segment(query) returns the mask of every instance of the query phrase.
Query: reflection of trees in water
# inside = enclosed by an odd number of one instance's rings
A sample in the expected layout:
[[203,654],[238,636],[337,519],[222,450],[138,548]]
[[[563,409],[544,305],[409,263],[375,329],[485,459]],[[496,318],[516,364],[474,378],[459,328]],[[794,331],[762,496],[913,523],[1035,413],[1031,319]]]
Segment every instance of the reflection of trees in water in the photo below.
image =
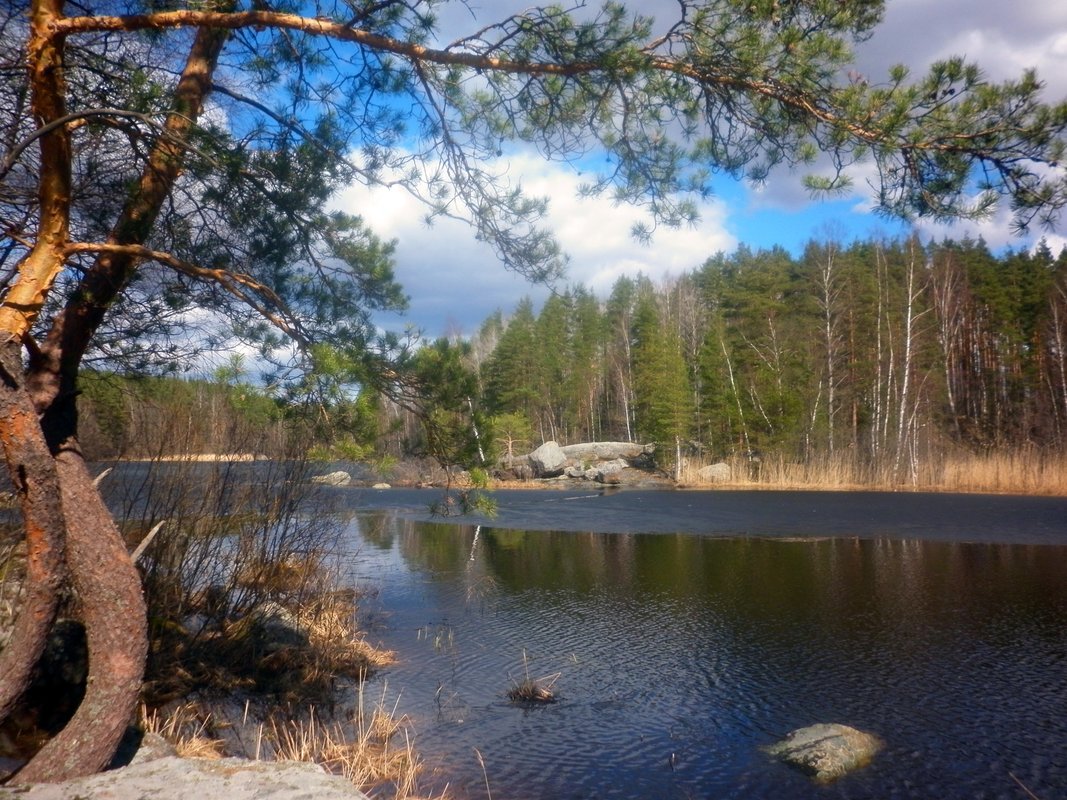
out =
[[779,624],[817,624],[824,630],[840,632],[870,624],[871,619],[900,620],[945,613],[946,598],[952,598],[952,606],[975,611],[969,623],[978,625],[990,615],[983,609],[1005,604],[1047,608],[1050,596],[1067,603],[1067,559],[1041,557],[1048,547],[930,542],[910,539],[829,539],[714,538],[680,534],[618,534],[533,531],[391,518],[385,513],[362,527],[366,537],[380,547],[395,539],[407,564],[445,579],[459,574],[468,587],[482,582],[514,595],[560,590],[579,593],[597,591],[641,597],[662,596],[677,602],[705,602],[740,619],[767,619]]

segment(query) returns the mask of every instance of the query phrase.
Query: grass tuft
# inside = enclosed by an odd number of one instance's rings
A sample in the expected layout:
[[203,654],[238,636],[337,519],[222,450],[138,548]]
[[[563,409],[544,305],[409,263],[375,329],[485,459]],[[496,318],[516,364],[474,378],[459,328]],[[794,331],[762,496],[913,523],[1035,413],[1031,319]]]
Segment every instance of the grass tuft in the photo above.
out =
[[513,702],[521,704],[545,704],[554,702],[557,698],[553,687],[563,673],[558,672],[537,678],[530,677],[527,655],[524,650],[523,656],[525,676],[521,681],[513,682],[513,686],[506,692],[506,696]]

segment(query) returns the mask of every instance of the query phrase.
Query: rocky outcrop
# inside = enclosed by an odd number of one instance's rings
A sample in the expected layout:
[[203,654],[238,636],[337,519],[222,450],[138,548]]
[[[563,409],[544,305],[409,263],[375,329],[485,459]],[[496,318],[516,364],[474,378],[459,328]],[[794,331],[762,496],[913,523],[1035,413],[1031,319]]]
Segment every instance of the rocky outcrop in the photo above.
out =
[[868,764],[883,746],[881,740],[873,735],[842,724],[830,723],[813,725],[792,731],[781,741],[764,749],[773,757],[798,769],[819,782],[829,782]]
[[654,451],[654,445],[646,445],[624,442],[592,442],[567,445],[560,448],[566,458],[573,462],[615,461],[621,459],[629,462],[637,460],[649,455]]
[[316,764],[289,761],[273,762],[231,758],[215,760],[205,759],[186,759],[169,755],[145,761],[136,761],[129,766],[62,783],[24,786],[10,785],[0,788],[0,800],[140,800],[147,797],[156,800],[187,800],[191,798],[224,798],[228,800],[367,800],[366,796],[345,779],[330,774]]
[[587,468],[580,466],[567,467],[565,474],[569,477],[580,479],[592,480],[602,483],[614,483],[622,470],[629,468],[630,464],[624,459],[620,458],[611,461],[601,462]]
[[619,473],[631,467],[646,468],[652,465],[650,456],[655,446],[623,442],[595,442],[561,446],[550,440],[528,455],[509,459],[503,466],[517,478],[549,478],[565,475],[571,478],[593,480],[604,483],[614,483]]

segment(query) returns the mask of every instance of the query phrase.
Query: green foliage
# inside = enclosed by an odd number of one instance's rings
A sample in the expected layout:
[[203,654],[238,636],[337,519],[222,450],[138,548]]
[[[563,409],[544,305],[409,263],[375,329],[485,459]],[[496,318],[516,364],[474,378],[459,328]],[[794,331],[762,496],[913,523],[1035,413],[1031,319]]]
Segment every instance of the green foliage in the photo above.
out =
[[467,343],[454,344],[443,338],[415,352],[411,368],[421,412],[425,452],[447,467],[452,465],[471,466],[484,464],[484,450],[488,443],[481,439],[490,432],[487,420],[475,402],[478,397],[477,377],[471,368],[463,362],[470,349]]
[[640,441],[656,442],[659,458],[673,452],[674,442],[687,439],[692,421],[692,400],[686,366],[682,355],[679,337],[672,321],[656,308],[655,299],[646,291],[639,299],[636,307],[633,331],[635,341],[633,363],[637,429]]
[[[675,444],[711,457],[764,452],[808,461],[823,453],[840,453],[873,470],[880,464],[896,468],[923,448],[938,452],[948,438],[970,447],[1067,444],[1067,400],[1060,347],[1067,341],[1067,251],[1056,260],[1048,249],[992,255],[982,242],[945,242],[922,247],[917,241],[812,242],[799,259],[780,249],[714,255],[696,272],[655,288],[644,278],[622,278],[588,317],[596,321],[581,337],[567,337],[588,297],[578,288],[556,298],[536,317],[525,302],[514,322],[523,336],[503,334],[484,366],[488,398],[538,397],[525,408],[495,414],[493,434],[502,452],[525,453],[535,432],[559,432],[563,443],[601,439],[633,439],[660,443],[659,453],[673,457]],[[544,320],[558,346],[546,357],[528,333]],[[531,376],[550,375],[535,393]],[[570,417],[583,403],[587,411]]]

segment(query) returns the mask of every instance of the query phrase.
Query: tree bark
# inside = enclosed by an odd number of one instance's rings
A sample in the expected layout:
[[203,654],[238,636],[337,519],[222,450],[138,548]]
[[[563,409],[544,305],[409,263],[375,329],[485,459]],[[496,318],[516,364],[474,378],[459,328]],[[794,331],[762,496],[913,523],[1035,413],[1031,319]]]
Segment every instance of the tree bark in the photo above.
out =
[[84,624],[88,638],[89,672],[84,698],[67,726],[44,746],[18,775],[19,782],[50,782],[94,773],[106,767],[133,716],[139,696],[147,651],[147,624],[141,581],[118,530],[90,476],[75,440],[69,439],[55,457],[63,507],[67,513],[67,557],[78,604],[78,614]]
[[0,653],[0,719],[5,718],[15,703],[28,688],[34,668],[44,648],[48,633],[55,618],[60,588],[65,578],[63,555],[63,519],[56,467],[41,432],[37,415],[22,382],[21,348],[13,341],[0,347],[0,435],[7,467],[21,504],[27,549],[27,561],[23,600],[10,640]]

